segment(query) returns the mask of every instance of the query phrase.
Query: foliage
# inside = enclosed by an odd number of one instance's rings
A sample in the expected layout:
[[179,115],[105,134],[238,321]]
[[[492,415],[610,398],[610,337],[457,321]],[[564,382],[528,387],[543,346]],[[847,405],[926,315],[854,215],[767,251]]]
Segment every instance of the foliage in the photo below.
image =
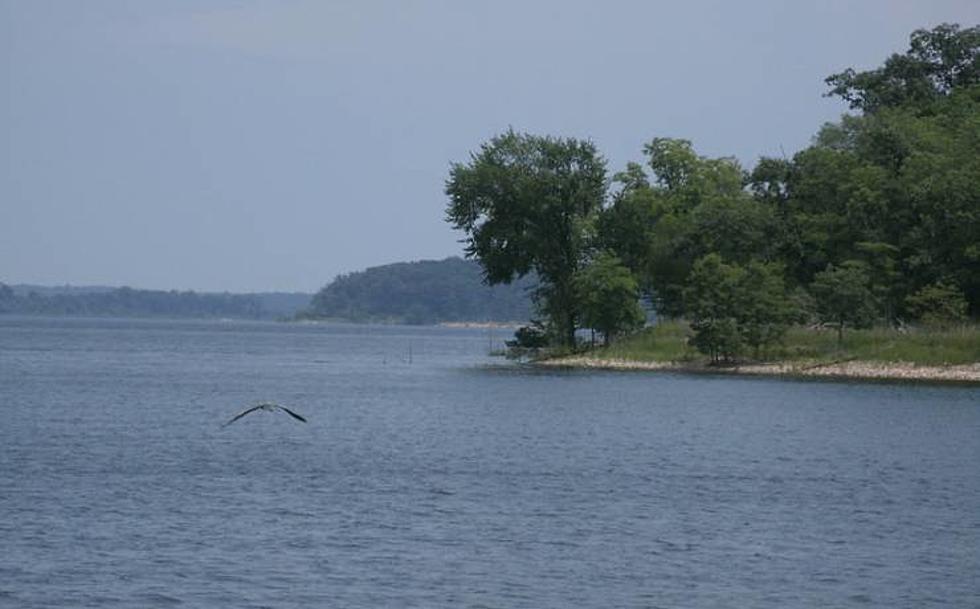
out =
[[889,108],[872,115],[845,118],[840,125],[825,128],[813,146],[795,155],[786,185],[787,195],[777,235],[777,257],[786,263],[788,277],[797,285],[807,285],[828,263],[838,266],[847,260],[864,260],[871,268],[880,316],[891,320],[903,315],[907,295],[945,278],[962,287],[973,314],[980,313],[980,247],[975,236],[980,233],[980,86],[954,92],[934,105],[934,114],[919,116],[909,108]]
[[528,355],[535,355],[541,350],[547,347],[549,342],[546,330],[538,323],[533,323],[530,325],[519,327],[515,332],[514,339],[505,343],[508,348],[507,357],[519,358]]
[[741,337],[745,344],[753,349],[754,356],[758,358],[763,350],[781,340],[792,320],[797,317],[798,313],[794,304],[787,294],[782,275],[782,269],[776,264],[753,261],[746,266],[738,284],[737,302],[735,316]]
[[[780,342],[770,347],[769,356],[776,359],[810,365],[851,360],[887,362],[902,362],[920,365],[956,365],[980,361],[980,325],[967,325],[944,329],[915,329],[903,331],[882,327],[852,330],[846,333],[842,343],[838,342],[835,332],[799,326],[791,327]],[[684,322],[662,322],[599,351],[597,357],[646,362],[689,362],[697,359],[697,354],[688,343],[689,328]]]
[[962,292],[956,286],[942,282],[937,282],[921,289],[914,294],[907,297],[907,307],[914,317],[927,326],[940,327],[948,327],[966,322],[967,302]]
[[320,290],[314,297],[307,317],[343,319],[353,321],[375,321],[423,324],[447,321],[504,321],[527,320],[530,315],[529,291],[532,286],[530,279],[506,285],[489,287],[483,283],[479,264],[457,258],[448,258],[441,261],[426,261],[390,264],[340,276]]
[[[565,242],[562,281],[542,284],[540,310],[569,337],[577,321],[596,328],[599,309],[612,318],[612,302],[579,284],[601,268],[583,268],[596,251],[609,251],[635,278],[640,291],[653,302],[659,319],[688,318],[693,344],[717,361],[731,360],[748,348],[758,357],[777,348],[790,323],[810,323],[815,319],[835,326],[838,349],[846,345],[844,330],[866,327],[878,320],[893,325],[912,316],[933,324],[980,316],[980,79],[980,28],[946,24],[912,33],[908,52],[888,57],[881,67],[863,73],[848,69],[827,79],[832,95],[840,96],[858,112],[821,127],[812,144],[789,158],[763,158],[747,173],[733,159],[701,157],[688,139],[654,138],[644,147],[645,163],[630,163],[614,177],[610,205],[600,209],[602,189],[596,184],[592,205],[557,223],[534,210],[562,208],[563,179],[574,174],[539,161],[538,139],[511,133],[488,144],[468,167],[453,166],[451,220],[470,234],[469,251],[481,258],[490,279],[505,280],[537,267],[536,247]],[[557,239],[540,231],[557,225]],[[567,291],[567,277],[573,277],[574,290]],[[557,147],[566,140],[546,140]]]
[[488,284],[508,283],[535,270],[539,283],[536,298],[538,309],[545,315],[563,344],[573,345],[578,311],[572,280],[584,261],[593,219],[605,199],[606,179],[605,163],[592,143],[586,141],[519,134],[511,130],[483,145],[467,164],[453,163],[446,186],[450,201],[447,211],[447,220],[466,235],[464,240],[466,255],[478,259]]
[[980,29],[946,25],[913,33],[908,54],[891,56],[880,69],[861,73],[850,71],[830,77],[839,94],[864,114],[843,117],[840,122],[823,126],[812,145],[788,161],[760,160],[749,181],[755,198],[773,210],[776,228],[770,251],[756,253],[761,259],[777,259],[785,264],[787,280],[794,286],[808,286],[827,265],[839,266],[848,260],[860,260],[868,265],[877,316],[892,322],[912,314],[907,308],[908,296],[941,280],[955,283],[963,291],[971,316],[980,315],[980,246],[975,235],[980,234]]
[[843,331],[845,327],[869,327],[874,319],[873,296],[869,288],[870,280],[866,265],[858,261],[850,260],[837,267],[832,265],[815,276],[811,289],[816,301],[819,318],[822,322],[836,324],[839,344],[843,339]]
[[639,279],[641,289],[654,295],[658,313],[663,316],[676,317],[684,314],[683,291],[695,260],[715,251],[727,259],[743,263],[766,251],[771,240],[768,236],[774,228],[774,217],[770,208],[752,199],[743,189],[744,174],[741,168],[733,158],[709,158],[698,155],[688,139],[655,138],[644,148],[653,177],[652,183],[638,164],[631,163],[625,173],[617,174],[616,180],[624,186],[614,197],[611,206],[604,210],[598,222],[599,241],[605,248],[613,250]]
[[634,277],[618,258],[608,252],[602,252],[588,266],[578,272],[574,279],[576,294],[580,304],[582,325],[600,332],[603,336],[605,345],[609,345],[614,337],[634,331],[643,326],[645,319],[645,314],[638,301],[639,295],[638,285]]
[[739,285],[744,271],[737,267],[725,264],[719,255],[714,253],[703,257],[694,264],[684,296],[691,327],[694,333],[691,342],[698,350],[709,355],[713,362],[734,360],[741,350],[743,343],[735,315],[740,301]]
[[694,265],[685,294],[685,306],[691,319],[692,345],[710,356],[713,362],[734,360],[742,351],[743,346],[751,347],[755,356],[759,357],[763,350],[779,340],[796,313],[787,295],[780,268],[776,265],[757,262],[752,262],[745,266],[726,264],[718,254],[712,253],[698,260]]
[[202,293],[191,291],[133,289],[128,287],[112,288],[95,287],[91,288],[77,287],[44,288],[39,286],[13,287],[0,283],[0,313],[11,313],[29,315],[43,315],[196,318],[241,318],[248,319],[273,318],[291,314],[309,302],[309,294],[252,294]]
[[871,113],[885,107],[910,106],[925,107],[955,89],[980,84],[980,26],[963,29],[954,24],[943,24],[931,30],[919,29],[911,34],[909,50],[904,55],[894,54],[886,60],[882,67],[870,71],[858,72],[851,69],[829,76],[825,81],[831,88],[829,95],[839,96],[850,104],[852,108]]

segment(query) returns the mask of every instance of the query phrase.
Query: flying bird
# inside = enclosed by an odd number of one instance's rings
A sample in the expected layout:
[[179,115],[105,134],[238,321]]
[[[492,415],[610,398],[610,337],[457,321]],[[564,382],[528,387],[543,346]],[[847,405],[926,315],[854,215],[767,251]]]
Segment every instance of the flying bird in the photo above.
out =
[[225,427],[245,416],[253,412],[261,410],[272,412],[280,410],[297,420],[306,423],[307,419],[295,412],[281,405],[271,402],[261,402],[240,412],[222,426]]

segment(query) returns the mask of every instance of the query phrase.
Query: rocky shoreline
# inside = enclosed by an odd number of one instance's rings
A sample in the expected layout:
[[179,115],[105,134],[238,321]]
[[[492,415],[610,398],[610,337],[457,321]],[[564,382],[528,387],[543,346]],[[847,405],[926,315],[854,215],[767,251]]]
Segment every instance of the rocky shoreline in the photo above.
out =
[[980,383],[980,362],[960,365],[938,366],[917,365],[905,362],[879,362],[869,361],[766,363],[725,366],[712,366],[696,363],[642,361],[595,358],[584,356],[568,356],[535,362],[541,366],[565,368],[678,372],[770,376],[802,377],[933,382]]

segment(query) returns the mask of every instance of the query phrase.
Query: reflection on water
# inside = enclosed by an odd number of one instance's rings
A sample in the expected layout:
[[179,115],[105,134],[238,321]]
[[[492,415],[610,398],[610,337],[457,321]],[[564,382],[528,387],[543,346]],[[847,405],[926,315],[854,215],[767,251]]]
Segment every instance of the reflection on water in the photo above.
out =
[[[247,323],[0,318],[0,606],[473,607],[722,607],[977,606],[980,602],[980,475],[980,391],[970,388],[532,370],[489,358],[488,334],[482,330]],[[271,399],[304,413],[310,424],[258,412],[223,430],[220,425],[245,405]]]

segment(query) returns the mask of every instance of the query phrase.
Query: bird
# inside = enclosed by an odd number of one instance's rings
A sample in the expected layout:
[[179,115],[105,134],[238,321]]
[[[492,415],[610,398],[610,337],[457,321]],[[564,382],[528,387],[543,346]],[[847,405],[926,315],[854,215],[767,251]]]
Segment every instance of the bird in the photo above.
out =
[[224,427],[253,412],[260,410],[272,412],[280,410],[297,420],[305,423],[308,422],[306,418],[284,406],[271,402],[261,402],[244,410],[237,414],[221,426]]

